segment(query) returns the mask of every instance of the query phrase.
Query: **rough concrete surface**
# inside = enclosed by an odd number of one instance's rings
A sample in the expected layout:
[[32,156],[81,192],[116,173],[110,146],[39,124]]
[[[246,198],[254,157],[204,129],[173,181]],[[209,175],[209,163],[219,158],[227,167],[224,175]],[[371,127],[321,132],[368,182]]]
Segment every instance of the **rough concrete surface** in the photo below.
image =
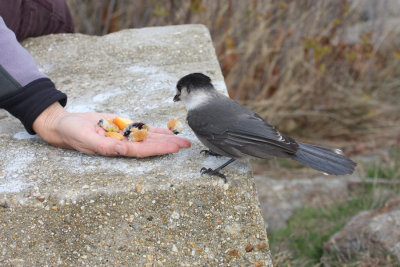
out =
[[199,171],[202,166],[215,167],[226,160],[202,155],[198,152],[203,148],[185,122],[186,112],[183,105],[172,101],[177,80],[184,75],[193,72],[203,72],[212,78],[217,89],[227,92],[208,30],[200,24],[127,30],[100,37],[76,34],[64,35],[53,35],[27,40],[24,45],[34,57],[40,69],[54,81],[57,87],[69,95],[67,109],[72,112],[110,112],[137,119],[158,127],[165,127],[169,119],[176,118],[184,122],[183,136],[192,140],[192,147],[170,155],[140,159],[113,157],[90,156],[74,151],[52,147],[37,137],[27,135],[19,122],[4,111],[0,111],[0,145],[2,152],[0,169],[0,265],[31,266],[80,265],[219,266],[272,266],[265,226],[261,215],[253,177],[248,163],[234,163],[224,171],[228,178],[228,184],[215,177],[201,176]]

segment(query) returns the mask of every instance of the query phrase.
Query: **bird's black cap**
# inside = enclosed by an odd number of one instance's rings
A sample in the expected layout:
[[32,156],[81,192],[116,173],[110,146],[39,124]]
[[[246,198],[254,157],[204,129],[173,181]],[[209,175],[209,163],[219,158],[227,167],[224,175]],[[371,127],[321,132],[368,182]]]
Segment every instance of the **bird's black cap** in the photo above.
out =
[[189,91],[195,88],[206,88],[210,86],[212,86],[211,81],[211,79],[207,76],[201,73],[192,73],[183,77],[178,81],[177,86],[177,88],[180,92],[183,87],[187,87],[188,93]]

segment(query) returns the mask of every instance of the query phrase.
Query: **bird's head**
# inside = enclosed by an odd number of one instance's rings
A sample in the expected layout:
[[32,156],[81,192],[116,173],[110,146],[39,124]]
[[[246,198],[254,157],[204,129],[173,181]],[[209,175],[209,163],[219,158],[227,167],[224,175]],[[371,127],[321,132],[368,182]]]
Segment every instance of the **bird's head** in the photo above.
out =
[[206,90],[212,88],[211,79],[207,76],[201,73],[191,73],[181,78],[178,82],[176,88],[176,94],[174,98],[175,103],[176,102],[181,100],[191,93],[197,90]]
[[178,82],[176,88],[176,94],[173,98],[174,102],[181,101],[186,105],[187,110],[194,108],[201,104],[206,103],[207,99],[212,96],[212,91],[216,91],[213,86],[209,77],[201,73],[191,73],[181,78]]

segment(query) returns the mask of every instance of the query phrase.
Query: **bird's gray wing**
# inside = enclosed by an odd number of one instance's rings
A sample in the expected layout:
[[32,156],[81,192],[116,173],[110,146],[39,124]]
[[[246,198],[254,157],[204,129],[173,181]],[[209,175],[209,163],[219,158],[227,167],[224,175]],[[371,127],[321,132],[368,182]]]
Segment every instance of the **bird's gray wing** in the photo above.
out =
[[273,156],[287,156],[287,154],[295,154],[299,147],[295,140],[282,134],[266,122],[256,114],[251,115],[253,116],[248,116],[235,123],[235,124],[228,128],[226,132],[225,143],[237,147],[241,147],[241,151],[246,154],[258,157],[267,158]]

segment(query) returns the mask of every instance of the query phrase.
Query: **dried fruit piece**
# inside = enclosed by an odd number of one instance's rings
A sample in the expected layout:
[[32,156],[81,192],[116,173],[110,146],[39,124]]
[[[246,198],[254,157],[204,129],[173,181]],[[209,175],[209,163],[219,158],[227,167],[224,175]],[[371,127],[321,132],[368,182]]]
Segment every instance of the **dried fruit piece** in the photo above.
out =
[[170,120],[167,124],[168,129],[172,131],[173,133],[177,135],[177,134],[181,133],[183,129],[183,125],[182,124],[179,120],[175,119],[171,119],[173,120]]
[[139,122],[135,122],[131,124],[126,127],[125,126],[124,132],[124,136],[128,136],[130,133],[132,128],[136,128],[140,130],[143,129],[147,130],[148,128],[148,127],[145,123]]
[[109,119],[101,118],[98,123],[99,126],[103,128],[106,132],[118,132],[119,134],[119,129],[112,121],[112,119]]
[[[144,123],[140,122],[133,122],[130,118],[117,117],[113,119],[107,119],[103,118],[99,120],[98,125],[106,131],[105,136],[115,138],[122,141],[124,136],[128,136],[128,140],[132,141],[137,142],[143,141],[147,136],[148,125]],[[120,129],[123,129],[123,134],[120,133]]]
[[128,139],[128,140],[136,142],[138,142],[142,141],[147,137],[148,133],[147,128],[145,129],[141,129],[134,127],[130,130],[130,133]]
[[123,117],[117,117],[113,119],[113,123],[121,130],[123,130],[129,125],[133,123],[133,121],[131,119]]
[[106,132],[105,135],[107,137],[111,137],[119,140],[123,140],[123,136],[120,132],[116,133],[118,132]]

